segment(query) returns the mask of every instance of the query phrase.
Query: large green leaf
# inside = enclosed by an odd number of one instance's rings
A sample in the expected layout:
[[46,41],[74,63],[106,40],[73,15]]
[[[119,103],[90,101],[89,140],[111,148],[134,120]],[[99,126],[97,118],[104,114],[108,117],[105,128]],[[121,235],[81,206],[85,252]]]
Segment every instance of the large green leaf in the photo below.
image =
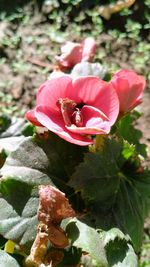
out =
[[[109,198],[113,201],[114,197],[119,185],[120,180],[118,175],[119,169],[117,164],[117,160],[121,152],[121,147],[120,143],[114,142],[107,140],[105,145],[105,149],[96,153],[86,153],[83,162],[77,167],[76,171],[72,176],[70,182],[69,180],[69,185],[73,187],[77,191],[81,191],[84,198],[94,203],[94,206],[98,201],[99,205]],[[111,206],[111,201],[110,204]]]
[[20,267],[20,266],[15,259],[8,254],[2,250],[0,250],[0,266],[3,267]]
[[117,226],[124,230],[124,232],[129,234],[131,237],[136,250],[139,251],[142,243],[144,220],[147,215],[150,208],[150,189],[149,191],[150,183],[150,171],[145,171],[144,173],[140,174],[135,174],[134,172],[134,175],[130,177],[129,176],[125,176],[126,180],[122,180],[120,184],[120,188],[116,197],[116,202],[112,209],[112,215]]
[[[122,162],[122,154],[123,146],[119,143],[113,140],[106,140],[104,149],[96,153],[87,153],[85,156],[84,161],[78,166],[69,183],[69,185],[73,187],[76,192],[80,191],[83,198],[86,202],[89,213],[85,216],[84,220],[97,228],[105,229],[107,230],[113,227],[118,227],[131,236],[135,248],[138,252],[141,245],[142,239],[144,220],[148,213],[150,206],[150,193],[149,189],[150,185],[150,172],[146,171],[142,173],[136,173],[135,169],[130,169],[119,163]],[[91,217],[89,221],[89,216]]]
[[78,248],[81,248],[83,252],[85,252],[89,253],[90,257],[96,261],[97,267],[103,267],[108,266],[104,247],[104,243],[97,231],[94,229],[76,219],[71,219],[73,220],[70,220],[66,227],[66,231],[68,236],[71,241],[71,244],[74,246]]
[[[28,192],[28,186],[19,182],[15,182],[15,180],[7,178],[6,182],[2,183],[0,202],[0,231],[3,236],[8,239],[18,242],[22,245],[34,240],[36,231],[37,221],[37,217],[36,217],[38,202],[37,195],[29,194],[26,190],[26,188]],[[15,186],[15,192],[11,193]],[[4,193],[5,196],[1,195]],[[18,194],[15,193],[18,191]]]
[[48,184],[52,182],[45,172],[48,165],[48,160],[46,155],[41,148],[36,145],[31,138],[27,138],[19,147],[19,148],[10,155],[7,159],[5,164],[1,170],[1,174],[2,176],[0,184],[0,232],[5,238],[20,242],[20,244],[24,244],[28,242],[33,241],[36,233],[37,218],[36,216],[38,204],[38,184]]
[[37,222],[38,194],[38,186],[42,184],[55,184],[59,186],[59,188],[67,188],[64,181],[68,179],[68,174],[73,171],[75,163],[80,161],[81,155],[79,158],[77,151],[79,148],[60,139],[52,135],[50,139],[30,138],[26,138],[18,147],[18,148],[9,155],[1,171],[0,192],[0,234],[6,238],[18,242],[22,245],[34,240],[36,231]]
[[74,247],[79,248],[84,252],[83,255],[87,252],[88,258],[84,260],[89,261],[91,263],[84,266],[97,267],[103,266],[116,267],[137,267],[137,257],[131,245],[129,236],[125,236],[118,228],[114,228],[106,232],[102,231],[98,231],[92,228],[87,225],[76,219],[71,219],[66,223],[65,228],[68,236],[71,241],[71,243]]

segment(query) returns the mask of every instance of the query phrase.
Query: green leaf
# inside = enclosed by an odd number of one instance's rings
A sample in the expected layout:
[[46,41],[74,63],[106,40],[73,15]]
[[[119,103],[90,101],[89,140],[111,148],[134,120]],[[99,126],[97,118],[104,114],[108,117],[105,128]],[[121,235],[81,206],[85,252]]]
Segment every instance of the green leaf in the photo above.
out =
[[[5,137],[18,136],[22,135],[24,130],[29,126],[29,123],[25,120],[26,119],[13,117],[11,118],[6,119],[8,120],[7,124],[6,123],[5,121],[5,123],[7,126],[7,129],[5,126],[4,130],[2,127],[2,131],[0,128],[0,137],[5,138]],[[0,118],[0,123],[3,123],[1,122],[2,118]],[[9,121],[9,125],[8,123]]]
[[[117,163],[117,159],[121,152],[121,145],[115,141],[105,140],[105,147],[103,150],[96,153],[86,153],[83,162],[76,168],[76,172],[72,175],[71,179],[68,184],[76,190],[74,191],[81,191],[84,198],[93,203],[99,203],[99,205],[109,198],[113,201],[114,197],[119,185],[119,180],[120,180],[118,176],[119,170]],[[111,202],[109,206],[112,204]]]
[[4,246],[7,241],[4,237],[0,235],[0,249],[4,248]]
[[35,195],[32,191],[29,191],[29,187],[24,182],[24,184],[14,179],[9,179],[9,177],[3,182],[1,182],[0,211],[0,232],[5,238],[10,239],[19,243],[22,245],[33,241],[35,237],[37,222],[37,216],[36,216],[38,204],[37,191]]
[[50,139],[31,138],[29,137],[24,140],[18,147],[18,148],[9,155],[1,171],[0,192],[0,234],[6,238],[14,241],[22,245],[28,244],[34,240],[36,232],[37,220],[38,196],[38,186],[44,184],[58,185],[60,189],[62,188],[69,189],[65,182],[68,178],[69,173],[73,171],[75,163],[81,159],[81,153],[76,153],[79,149],[79,147],[68,143],[52,135]]
[[129,143],[128,141],[124,140],[123,141],[123,146],[122,153],[121,153],[123,157],[122,156],[122,160],[119,161],[121,167],[122,165],[126,172],[126,169],[128,169],[128,172],[131,173],[131,169],[132,170],[136,171],[141,168],[141,157],[138,152],[137,153],[136,146],[134,145]]
[[126,252],[126,255],[123,261],[118,263],[113,266],[114,267],[127,267],[125,266],[132,267],[138,267],[138,263],[137,256],[134,251],[133,247],[129,244],[128,243],[128,248]]
[[125,139],[124,144],[124,145],[122,153],[123,157],[127,160],[132,157],[136,154],[135,147],[135,145],[131,144],[129,144]]
[[79,249],[73,246],[69,247],[63,250],[64,256],[62,262],[57,265],[57,267],[71,266],[75,266],[80,262],[81,254],[81,249]]
[[2,149],[8,154],[13,151],[16,150],[16,149],[23,140],[25,140],[25,137],[23,136],[16,136],[12,137],[0,138],[0,148]]
[[101,232],[100,235],[103,238],[106,250],[106,251],[108,262],[109,267],[137,267],[138,263],[137,262],[137,257],[130,243],[129,244],[130,240],[129,236],[124,235],[120,230],[116,228],[112,228],[112,229],[106,232]]
[[122,165],[122,155],[123,145],[122,145],[114,140],[106,140],[103,150],[96,153],[89,153],[85,154],[84,161],[76,168],[76,172],[72,176],[69,185],[73,187],[76,192],[80,191],[83,198],[86,202],[88,213],[83,218],[84,222],[101,229],[108,230],[113,227],[116,227],[120,229],[125,233],[130,235],[136,251],[139,251],[142,241],[143,230],[144,224],[144,220],[147,215],[150,208],[150,193],[149,189],[150,185],[150,171],[144,171],[143,173],[139,173],[134,169],[130,168],[130,165]]
[[150,172],[145,172],[145,173],[137,175],[136,175],[129,182],[122,181],[121,185],[116,198],[116,205],[114,205],[113,211],[113,215],[117,224],[117,226],[124,230],[124,232],[129,234],[131,237],[136,251],[139,251],[142,243],[143,229],[144,225],[144,221],[146,217],[150,208],[150,193],[148,189],[150,185]]
[[113,228],[108,231],[103,231],[101,232],[100,230],[100,235],[103,239],[105,247],[106,246],[111,242],[114,242],[116,238],[117,239],[123,241],[125,241],[126,244],[127,242],[131,241],[129,236],[128,235],[124,235],[122,231],[121,231],[117,228]]
[[7,157],[5,150],[0,147],[0,168],[3,166]]
[[87,147],[83,147],[76,145],[70,143],[60,138],[56,135],[52,133],[49,133],[49,137],[48,140],[39,139],[38,137],[34,140],[36,140],[38,146],[41,147],[47,156],[49,162],[48,173],[58,178],[54,181],[59,184],[62,180],[64,181],[68,181],[70,176],[74,172],[76,165],[78,165],[83,159],[83,153],[87,151]]
[[35,128],[35,126],[29,123],[26,123],[23,129],[22,130],[22,134],[25,136],[33,136],[33,135],[35,131],[36,126]]
[[73,220],[70,220],[66,227],[66,232],[70,240],[72,245],[78,248],[81,248],[83,252],[88,252],[92,259],[94,259],[99,267],[103,267],[107,266],[107,261],[105,253],[103,240],[100,237],[100,236],[96,230],[83,223],[76,219],[71,219]]
[[3,267],[11,267],[9,266],[14,267],[20,267],[20,266],[15,259],[8,254],[2,250],[0,250],[0,266]]
[[121,136],[131,144],[135,145],[136,149],[138,153],[145,157],[147,156],[146,147],[146,145],[140,143],[140,140],[142,136],[142,132],[134,127],[134,122],[139,118],[140,114],[136,111],[135,111],[132,113],[128,114],[118,121],[117,127],[117,131],[120,136]]
[[129,177],[125,177],[130,180],[125,181],[124,179],[120,184],[120,188],[116,197],[116,202],[114,206],[112,208],[112,216],[114,220],[115,225],[116,225],[125,232],[129,234],[135,247],[136,251],[139,251],[142,243],[143,230],[144,224],[144,220],[147,215],[150,208],[150,193],[148,187],[149,189],[150,183],[150,171],[145,171],[144,173],[140,174],[134,174],[134,178]]
[[8,116],[4,115],[0,115],[0,134],[5,131],[6,131],[6,129],[10,126],[11,122],[11,120]]
[[19,147],[16,151],[12,152],[10,156],[7,159],[5,164],[1,170],[2,179],[0,185],[0,233],[6,238],[18,242],[23,245],[34,240],[36,231],[37,221],[38,195],[38,185],[43,184],[52,184],[52,183],[49,177],[46,173],[49,163],[48,159],[46,155],[42,149],[30,138],[26,138],[26,139]]
[[134,251],[132,246],[131,245],[124,242],[120,240],[116,240],[115,242],[111,242],[106,248],[107,252],[108,266],[111,267],[136,267],[138,266],[137,257]]

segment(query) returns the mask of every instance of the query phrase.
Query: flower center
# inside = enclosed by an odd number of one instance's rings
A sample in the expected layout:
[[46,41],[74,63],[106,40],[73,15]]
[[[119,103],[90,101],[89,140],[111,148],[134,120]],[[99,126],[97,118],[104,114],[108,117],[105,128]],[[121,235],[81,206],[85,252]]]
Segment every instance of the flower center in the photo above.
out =
[[82,127],[83,123],[83,118],[80,110],[80,106],[82,107],[83,105],[78,104],[74,101],[70,99],[66,98],[59,98],[57,102],[58,107],[59,106],[64,122],[66,126],[72,126],[70,125],[74,124],[78,127]]

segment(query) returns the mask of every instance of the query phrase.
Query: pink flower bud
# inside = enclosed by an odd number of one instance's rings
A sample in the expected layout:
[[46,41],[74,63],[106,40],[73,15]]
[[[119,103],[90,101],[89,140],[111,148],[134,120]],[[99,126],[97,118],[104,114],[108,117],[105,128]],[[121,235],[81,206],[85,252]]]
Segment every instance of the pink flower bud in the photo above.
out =
[[70,68],[74,66],[76,64],[82,61],[91,61],[93,58],[95,54],[96,48],[96,44],[95,40],[91,37],[87,37],[82,43],[69,42],[66,42],[66,44],[62,46],[61,50],[61,54],[60,56],[56,56],[56,59],[61,69],[62,68]]
[[112,78],[111,83],[115,89],[117,93],[119,99],[120,107],[120,113],[124,113],[128,112],[138,105],[142,102],[143,91],[145,87],[146,83],[146,82],[143,76],[138,75],[133,71],[129,71],[123,69],[114,74],[114,75]]

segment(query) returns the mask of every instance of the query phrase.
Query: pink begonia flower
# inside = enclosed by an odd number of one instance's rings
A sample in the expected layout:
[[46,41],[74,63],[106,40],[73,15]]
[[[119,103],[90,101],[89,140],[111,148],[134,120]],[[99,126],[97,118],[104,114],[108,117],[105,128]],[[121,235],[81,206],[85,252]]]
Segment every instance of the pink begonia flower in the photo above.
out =
[[80,77],[73,79],[67,76],[62,76],[64,77],[55,78],[48,80],[40,86],[37,95],[37,103],[36,108],[26,113],[26,118],[35,125],[40,126],[42,125],[62,138],[69,142],[83,146],[91,144],[94,142],[91,137],[91,135],[100,134],[108,134],[112,125],[115,123],[119,112],[119,101],[116,93],[112,85],[96,77]]
[[143,91],[145,87],[146,83],[146,82],[143,76],[138,75],[133,71],[126,70],[122,69],[115,73],[110,82],[112,84],[116,91],[119,99],[120,105],[120,113],[124,113],[128,112],[138,105],[142,102]]
[[76,64],[83,61],[91,61],[94,56],[96,49],[96,44],[95,40],[91,37],[87,37],[82,43],[69,42],[71,41],[66,42],[66,44],[61,47],[61,53],[63,53],[59,56],[56,56],[56,59],[60,67],[69,68],[73,67]]

